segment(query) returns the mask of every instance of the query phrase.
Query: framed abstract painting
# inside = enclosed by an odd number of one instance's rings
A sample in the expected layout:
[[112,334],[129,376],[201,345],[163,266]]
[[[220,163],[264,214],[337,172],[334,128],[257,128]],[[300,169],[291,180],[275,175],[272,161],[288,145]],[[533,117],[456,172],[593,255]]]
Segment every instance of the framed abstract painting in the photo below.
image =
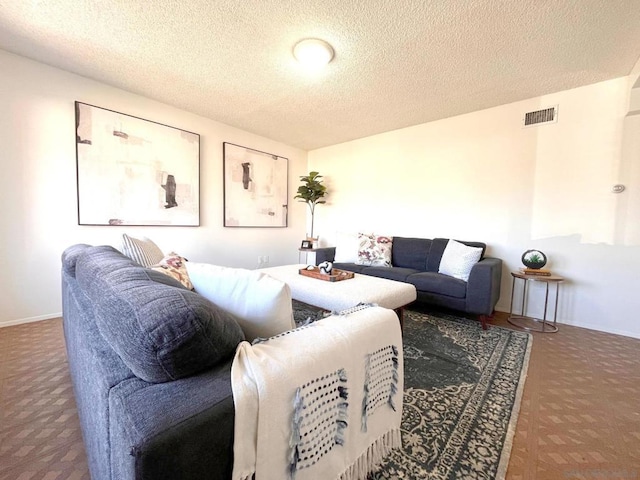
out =
[[99,107],[75,101],[78,210],[78,225],[116,225],[199,226],[199,201],[200,135],[191,132]]
[[288,215],[288,159],[283,157],[230,143],[224,141],[223,145],[224,209],[224,227],[287,227]]

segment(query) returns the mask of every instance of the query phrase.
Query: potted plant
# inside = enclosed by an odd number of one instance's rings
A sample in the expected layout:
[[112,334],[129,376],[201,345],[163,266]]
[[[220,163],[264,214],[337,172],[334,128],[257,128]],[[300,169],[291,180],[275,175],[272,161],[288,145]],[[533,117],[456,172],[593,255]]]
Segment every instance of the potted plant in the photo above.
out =
[[311,214],[311,232],[307,239],[313,242],[317,240],[314,236],[314,220],[315,208],[317,204],[323,204],[327,202],[323,199],[326,194],[326,187],[322,183],[322,177],[317,171],[312,171],[307,175],[299,177],[303,183],[303,184],[298,187],[297,194],[294,198],[306,203],[309,206]]

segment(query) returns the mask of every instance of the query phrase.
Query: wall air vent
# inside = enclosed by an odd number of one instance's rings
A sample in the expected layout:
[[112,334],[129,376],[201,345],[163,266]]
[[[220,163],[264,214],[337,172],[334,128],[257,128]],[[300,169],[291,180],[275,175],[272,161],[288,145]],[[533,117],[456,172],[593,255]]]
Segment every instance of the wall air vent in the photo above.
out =
[[529,112],[525,114],[523,121],[523,126],[526,127],[535,126],[543,124],[556,123],[557,121],[558,110],[558,106],[554,106],[545,109]]

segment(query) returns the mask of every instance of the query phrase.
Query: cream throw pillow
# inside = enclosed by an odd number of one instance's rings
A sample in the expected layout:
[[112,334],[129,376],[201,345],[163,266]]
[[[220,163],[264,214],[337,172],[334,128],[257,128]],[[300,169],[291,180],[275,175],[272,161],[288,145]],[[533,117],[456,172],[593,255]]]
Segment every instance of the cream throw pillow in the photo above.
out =
[[188,274],[195,291],[216,305],[232,314],[242,329],[248,341],[252,341],[256,338],[267,338],[295,328],[293,315],[291,291],[287,284],[261,272],[243,269],[231,268],[202,263],[186,262]]
[[474,247],[470,247],[454,240],[450,239],[443,253],[438,272],[447,275],[466,281],[468,281],[471,269],[480,259],[482,252],[482,248]]
[[162,250],[151,240],[146,237],[139,239],[123,234],[122,237],[122,244],[121,249],[122,253],[144,267],[150,267],[159,264],[164,257]]

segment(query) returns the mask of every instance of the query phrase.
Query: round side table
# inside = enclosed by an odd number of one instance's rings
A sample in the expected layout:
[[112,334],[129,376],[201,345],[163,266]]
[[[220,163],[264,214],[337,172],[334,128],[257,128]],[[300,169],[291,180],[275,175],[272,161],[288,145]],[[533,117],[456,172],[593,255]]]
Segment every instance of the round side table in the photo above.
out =
[[[512,285],[510,312],[508,320],[509,323],[525,330],[546,333],[554,333],[558,331],[556,323],[560,283],[564,281],[563,277],[556,275],[537,275],[525,274],[520,272],[512,271],[511,274],[513,278]],[[529,282],[540,282],[545,283],[545,291],[544,312],[542,318],[536,318],[531,316],[527,316],[525,310],[525,303],[527,299],[528,286]],[[513,314],[514,295],[517,282],[522,285],[522,302],[519,314]],[[552,322],[547,319],[549,292],[549,285],[555,285],[555,303]]]

